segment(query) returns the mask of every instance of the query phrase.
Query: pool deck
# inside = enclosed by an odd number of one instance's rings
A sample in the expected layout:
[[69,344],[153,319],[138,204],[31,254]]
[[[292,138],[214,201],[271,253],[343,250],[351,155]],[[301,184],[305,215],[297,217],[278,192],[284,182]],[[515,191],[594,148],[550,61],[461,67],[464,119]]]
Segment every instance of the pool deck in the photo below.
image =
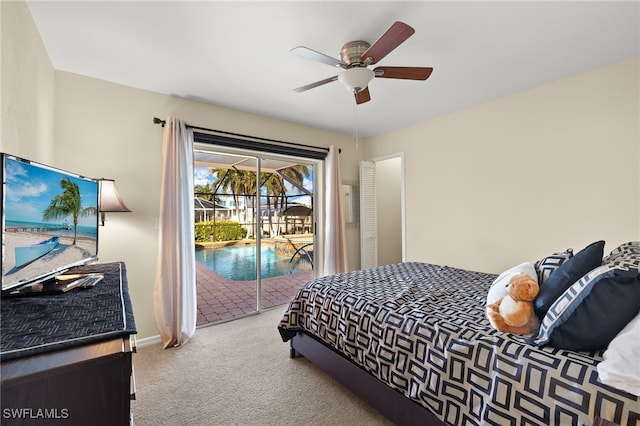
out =
[[[200,263],[196,261],[197,303],[198,314],[196,325],[199,326],[231,319],[237,316],[252,313],[257,311],[256,297],[257,293],[255,281],[232,281],[216,273]],[[313,270],[268,278],[262,278],[261,283],[262,305],[259,309],[265,309],[289,303],[299,288],[313,278]]]

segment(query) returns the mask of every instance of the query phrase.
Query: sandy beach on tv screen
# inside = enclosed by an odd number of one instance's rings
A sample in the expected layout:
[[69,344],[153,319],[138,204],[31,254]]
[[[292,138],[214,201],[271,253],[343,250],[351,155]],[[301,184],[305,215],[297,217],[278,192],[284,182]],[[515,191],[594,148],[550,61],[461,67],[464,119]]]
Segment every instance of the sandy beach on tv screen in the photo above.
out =
[[89,256],[96,254],[96,243],[95,239],[78,237],[76,240],[76,245],[71,245],[73,241],[73,236],[61,236],[59,243],[53,250],[20,269],[14,271],[15,263],[15,247],[37,244],[53,235],[25,232],[7,232],[5,235],[4,258],[4,283],[10,283],[46,273],[63,265],[71,264],[79,261]]

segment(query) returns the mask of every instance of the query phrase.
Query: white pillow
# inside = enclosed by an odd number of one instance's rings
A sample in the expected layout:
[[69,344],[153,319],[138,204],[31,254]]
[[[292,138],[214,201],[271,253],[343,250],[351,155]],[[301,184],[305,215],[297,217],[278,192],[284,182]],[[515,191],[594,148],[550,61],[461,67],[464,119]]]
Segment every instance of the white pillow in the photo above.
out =
[[496,278],[492,284],[487,296],[487,304],[493,304],[507,295],[506,286],[514,275],[522,274],[526,274],[532,277],[538,283],[538,276],[533,264],[529,262],[524,262],[505,271]]
[[602,383],[627,392],[640,397],[640,313],[626,325],[610,343],[603,355],[603,361],[598,364],[597,367],[599,378]]

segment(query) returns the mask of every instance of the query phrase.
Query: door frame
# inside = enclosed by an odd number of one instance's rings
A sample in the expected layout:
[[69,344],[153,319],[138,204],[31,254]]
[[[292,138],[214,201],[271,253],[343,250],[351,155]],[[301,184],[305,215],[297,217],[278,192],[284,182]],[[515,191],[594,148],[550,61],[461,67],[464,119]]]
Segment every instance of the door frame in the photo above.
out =
[[[405,163],[406,165],[404,151],[397,152],[371,158],[363,161],[373,162],[374,163],[396,158],[400,159],[400,207],[401,235],[401,258],[403,263],[407,260],[406,237],[406,198]],[[376,210],[379,203],[383,202],[382,198],[376,196]],[[376,241],[379,241],[377,225],[376,223]],[[361,230],[361,243],[365,241]],[[361,200],[364,192],[364,188],[361,188]],[[362,204],[360,214],[363,215]],[[375,179],[374,182],[374,191],[376,191],[375,184]]]
[[215,152],[232,155],[253,157],[257,159],[265,158],[270,159],[288,161],[296,161],[302,164],[310,164],[313,168],[313,197],[314,251],[314,277],[318,277],[318,271],[323,271],[324,237],[324,187],[322,183],[324,182],[324,170],[325,160],[282,154],[273,153],[265,151],[230,147],[211,143],[198,142],[194,144],[194,150]]

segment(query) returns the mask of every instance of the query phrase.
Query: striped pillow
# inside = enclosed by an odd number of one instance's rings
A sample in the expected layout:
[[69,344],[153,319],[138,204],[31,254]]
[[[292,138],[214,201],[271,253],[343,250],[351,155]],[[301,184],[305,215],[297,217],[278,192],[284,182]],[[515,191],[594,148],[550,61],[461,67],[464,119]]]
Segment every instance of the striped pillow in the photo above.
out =
[[573,256],[573,250],[569,248],[563,252],[555,253],[540,260],[535,263],[534,267],[537,273],[538,277],[538,283],[541,284],[556,270],[566,261]]
[[628,250],[614,258],[607,257],[610,261],[590,271],[565,291],[551,306],[542,320],[538,335],[528,341],[538,346],[552,346],[558,348],[580,351],[604,350],[610,342],[640,311],[640,251],[636,252]]

